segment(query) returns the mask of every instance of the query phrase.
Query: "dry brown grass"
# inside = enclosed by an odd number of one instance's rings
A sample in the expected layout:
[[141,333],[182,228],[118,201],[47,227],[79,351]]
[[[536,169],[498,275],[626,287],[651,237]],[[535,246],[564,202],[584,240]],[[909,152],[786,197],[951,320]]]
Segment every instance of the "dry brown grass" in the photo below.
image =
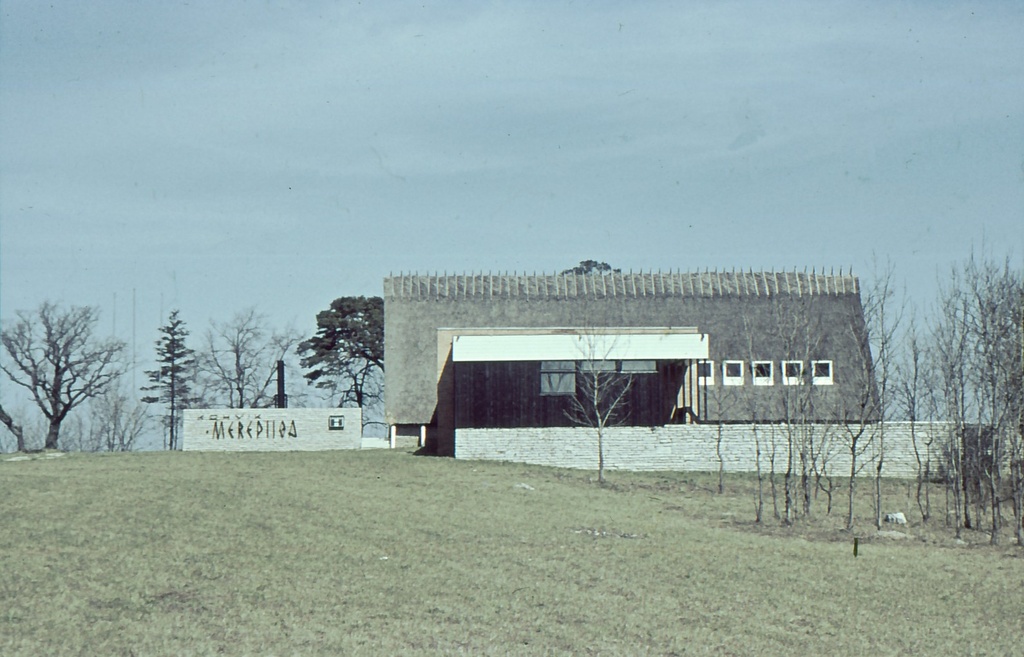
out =
[[[865,540],[855,560],[840,518],[821,513],[792,527],[752,524],[752,479],[730,478],[725,495],[715,493],[716,479],[706,475],[609,473],[610,486],[596,486],[592,473],[420,457],[398,452],[340,452],[313,454],[133,454],[0,463],[0,518],[0,655],[183,655],[488,654],[785,655],[1021,654],[1024,560],[1018,547],[989,548],[980,535],[959,546],[943,528],[910,524],[910,540],[879,540],[870,526],[856,531]],[[894,483],[888,489],[896,510],[912,511],[897,499],[905,487]]]

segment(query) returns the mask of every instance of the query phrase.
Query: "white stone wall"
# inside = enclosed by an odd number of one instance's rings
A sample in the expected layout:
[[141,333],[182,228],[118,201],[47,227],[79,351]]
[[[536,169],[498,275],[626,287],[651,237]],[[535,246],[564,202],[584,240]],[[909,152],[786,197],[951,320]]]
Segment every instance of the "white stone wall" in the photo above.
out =
[[[360,449],[362,444],[361,408],[329,409],[202,409],[186,410],[183,423],[183,451],[314,451],[344,449]],[[343,418],[344,428],[330,429],[331,418]]]
[[[844,427],[797,426],[747,425],[673,425],[657,427],[610,427],[604,431],[605,468],[611,470],[656,471],[717,471],[720,463],[726,472],[754,472],[757,468],[759,444],[761,470],[769,471],[773,451],[776,473],[786,470],[789,444],[813,443],[817,462],[835,476],[849,476],[851,459],[849,433]],[[559,467],[597,470],[597,433],[592,429],[577,427],[505,429],[460,429],[456,431],[456,458],[511,461]],[[890,477],[916,477],[918,466],[909,423],[886,423],[883,433],[880,425],[870,426],[858,442],[858,475],[873,475],[880,444],[884,444],[883,475]],[[929,437],[934,441],[931,449],[932,471],[936,468],[948,426],[944,423],[915,423],[914,434],[923,461],[929,454],[925,442]],[[793,448],[794,468],[799,471],[799,448]]]

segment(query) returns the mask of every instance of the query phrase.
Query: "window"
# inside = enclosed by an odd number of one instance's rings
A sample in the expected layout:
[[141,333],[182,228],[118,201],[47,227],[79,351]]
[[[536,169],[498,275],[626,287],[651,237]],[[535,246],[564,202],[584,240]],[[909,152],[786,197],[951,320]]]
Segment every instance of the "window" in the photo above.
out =
[[770,386],[774,384],[773,371],[773,361],[752,361],[751,368],[753,385]]
[[335,416],[329,416],[328,421],[328,426],[329,430],[344,430],[345,426],[345,417],[342,415],[337,415]]
[[698,380],[698,384],[708,386],[714,385],[714,365],[713,361],[698,361],[696,365],[696,369]]
[[783,381],[784,385],[802,385],[803,381],[804,369],[802,361],[782,361]]
[[812,379],[812,385],[831,385],[834,383],[833,374],[833,362],[829,360],[818,360],[811,361]]
[[540,395],[573,395],[575,391],[575,361],[542,361],[540,365]]
[[625,360],[621,362],[621,367],[620,372],[628,374],[651,373],[657,373],[657,363],[653,360]]
[[723,385],[743,385],[743,361],[724,361],[722,366],[723,376]]
[[580,362],[580,372],[615,372],[617,363],[613,360],[586,360]]

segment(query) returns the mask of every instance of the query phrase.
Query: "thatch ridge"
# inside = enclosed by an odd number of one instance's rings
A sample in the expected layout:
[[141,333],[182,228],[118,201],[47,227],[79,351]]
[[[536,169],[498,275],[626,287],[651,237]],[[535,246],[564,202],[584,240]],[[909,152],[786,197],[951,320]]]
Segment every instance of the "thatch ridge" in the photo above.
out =
[[485,273],[437,274],[401,273],[384,278],[384,297],[398,299],[536,298],[541,299],[640,297],[767,297],[784,295],[797,296],[834,296],[859,294],[859,280],[850,272],[844,273],[841,268],[839,273],[785,271],[781,272],[752,271],[657,272],[637,273],[610,272],[585,274],[567,273],[555,274]]

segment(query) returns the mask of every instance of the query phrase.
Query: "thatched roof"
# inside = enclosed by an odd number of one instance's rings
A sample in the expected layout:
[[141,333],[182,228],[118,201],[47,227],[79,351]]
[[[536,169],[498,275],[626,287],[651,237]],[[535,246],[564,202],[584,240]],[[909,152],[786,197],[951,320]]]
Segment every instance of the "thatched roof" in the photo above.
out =
[[[821,393],[850,408],[856,405],[859,390],[855,379],[871,369],[858,278],[851,273],[706,271],[572,274],[399,274],[384,278],[386,372],[385,377],[386,417],[390,424],[430,424],[445,411],[438,411],[438,373],[453,336],[464,330],[486,331],[516,328],[585,327],[655,327],[692,326],[709,336],[710,359],[720,366],[722,360],[773,360],[778,368],[784,359],[833,361],[835,384]],[[724,391],[744,398],[770,405],[760,417],[766,419],[779,417],[777,399],[786,389],[780,385],[773,396],[765,389],[745,386]]]
[[392,275],[384,279],[384,297],[397,299],[540,298],[674,297],[696,297],[700,298],[791,295],[802,296],[858,294],[859,288],[858,279],[850,273],[794,272],[739,272],[733,271],[621,273],[615,272],[584,274],[507,274],[484,273],[476,274],[406,274]]

